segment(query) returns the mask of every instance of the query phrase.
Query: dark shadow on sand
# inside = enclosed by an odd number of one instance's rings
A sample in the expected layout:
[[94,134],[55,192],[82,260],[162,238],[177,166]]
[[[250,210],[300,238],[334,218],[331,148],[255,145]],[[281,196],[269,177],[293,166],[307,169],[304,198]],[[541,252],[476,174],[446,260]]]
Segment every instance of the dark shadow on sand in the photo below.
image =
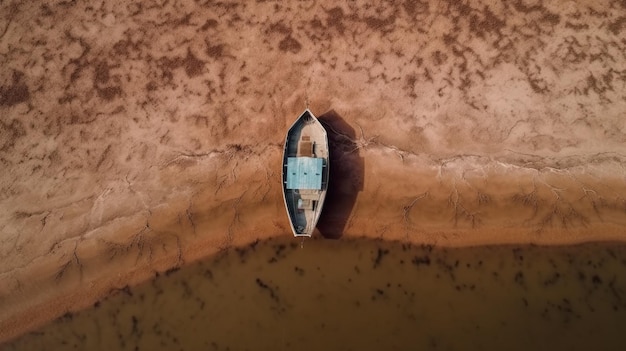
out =
[[330,162],[329,186],[323,209],[317,227],[323,237],[331,239],[340,239],[348,223],[359,192],[363,190],[364,178],[364,159],[360,155],[360,150],[355,142],[356,132],[336,111],[331,110],[318,117],[327,131],[329,140]]

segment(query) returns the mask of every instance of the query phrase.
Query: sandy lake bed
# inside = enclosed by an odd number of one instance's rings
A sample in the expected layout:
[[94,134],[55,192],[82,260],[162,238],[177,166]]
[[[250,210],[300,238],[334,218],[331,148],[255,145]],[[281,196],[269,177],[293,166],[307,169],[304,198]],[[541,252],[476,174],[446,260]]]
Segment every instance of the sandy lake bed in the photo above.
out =
[[308,106],[328,127],[331,144],[331,191],[319,224],[319,236],[333,239],[365,237],[447,247],[511,244],[563,245],[626,240],[626,3],[622,1],[459,1],[349,2],[339,5],[329,1],[282,2],[155,1],[130,4],[120,1],[0,2],[0,343],[69,312],[88,307],[114,291],[218,252],[272,237],[291,235],[282,202],[280,180],[282,145],[288,125]]

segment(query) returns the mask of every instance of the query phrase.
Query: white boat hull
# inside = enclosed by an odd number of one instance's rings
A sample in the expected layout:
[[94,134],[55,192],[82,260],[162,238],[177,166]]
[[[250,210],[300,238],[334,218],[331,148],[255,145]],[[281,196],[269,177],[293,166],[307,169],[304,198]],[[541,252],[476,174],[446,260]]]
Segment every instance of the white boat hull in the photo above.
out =
[[288,131],[284,147],[282,174],[283,197],[291,228],[295,237],[303,236],[310,237],[313,233],[321,214],[328,187],[329,173],[329,145],[326,131],[319,121],[307,108],[293,124]]

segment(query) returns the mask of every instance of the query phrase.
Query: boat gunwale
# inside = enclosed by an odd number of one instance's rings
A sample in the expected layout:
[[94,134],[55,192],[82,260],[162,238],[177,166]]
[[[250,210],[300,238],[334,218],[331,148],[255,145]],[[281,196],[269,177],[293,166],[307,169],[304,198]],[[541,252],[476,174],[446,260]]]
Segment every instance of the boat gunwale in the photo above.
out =
[[[330,154],[328,136],[326,129],[317,117],[313,114],[309,108],[306,108],[291,125],[287,132],[284,143],[283,148],[282,166],[281,177],[283,200],[289,221],[290,226],[294,237],[311,237],[318,222],[323,208],[328,188],[330,169],[329,160],[330,162]],[[297,126],[300,124],[307,114],[312,118],[323,133],[323,137],[326,145],[327,153],[325,160],[324,178],[326,181],[322,186],[320,197],[319,212],[315,218],[315,226],[307,233],[298,233],[294,225],[294,219],[289,209],[289,205],[287,199],[287,190],[285,182],[286,170],[287,169],[286,162],[288,155],[289,138]]]

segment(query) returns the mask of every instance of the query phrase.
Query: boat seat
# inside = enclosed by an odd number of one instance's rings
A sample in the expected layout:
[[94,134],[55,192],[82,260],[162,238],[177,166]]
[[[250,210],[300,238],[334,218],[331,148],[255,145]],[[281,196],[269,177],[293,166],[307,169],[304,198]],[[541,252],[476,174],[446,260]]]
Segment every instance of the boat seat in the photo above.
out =
[[313,201],[310,199],[299,199],[298,202],[298,209],[301,210],[312,210],[313,208]]
[[319,191],[314,189],[302,189],[298,191],[300,192],[299,193],[301,197],[302,198],[310,198],[315,199],[319,197]]
[[300,141],[298,148],[298,152],[297,156],[300,157],[312,157],[313,155],[313,143],[310,141],[305,141],[303,136],[303,140]]

